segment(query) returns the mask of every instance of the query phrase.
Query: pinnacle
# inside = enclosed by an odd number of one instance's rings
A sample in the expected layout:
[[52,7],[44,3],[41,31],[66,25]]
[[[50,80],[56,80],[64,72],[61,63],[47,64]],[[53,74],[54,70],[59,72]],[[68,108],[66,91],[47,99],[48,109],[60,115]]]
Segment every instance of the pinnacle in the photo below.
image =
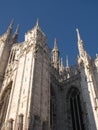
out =
[[12,19],[11,24],[10,22],[9,28],[12,29],[14,23],[14,19]]
[[37,17],[36,26],[38,29],[39,27],[39,19]]
[[15,34],[18,34],[19,28],[19,23],[16,28]]
[[77,29],[76,28],[78,40],[78,48],[80,56],[83,56],[85,52],[84,45],[84,44],[80,36],[79,30]]
[[69,67],[68,56],[66,56],[66,67]]
[[54,42],[54,49],[58,49],[57,44],[57,39],[55,37]]
[[14,22],[14,20],[13,18],[8,28],[7,32],[8,34],[11,33]]
[[18,42],[18,36],[19,24],[18,24],[15,32],[13,36],[14,42]]
[[63,58],[61,58],[61,67],[64,67],[63,62]]
[[80,34],[78,28],[76,29],[77,33],[78,41],[82,40],[81,39]]
[[59,66],[60,72],[63,72],[64,70],[63,59],[61,57],[60,61],[60,65]]

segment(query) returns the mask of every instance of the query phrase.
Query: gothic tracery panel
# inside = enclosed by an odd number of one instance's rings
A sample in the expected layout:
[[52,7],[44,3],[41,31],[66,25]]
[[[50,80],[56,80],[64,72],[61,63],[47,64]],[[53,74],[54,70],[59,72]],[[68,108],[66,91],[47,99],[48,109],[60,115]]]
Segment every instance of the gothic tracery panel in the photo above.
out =
[[[81,106],[80,95],[80,93],[78,89],[74,87],[72,87],[69,92],[68,98],[67,101],[68,106],[66,107],[68,107],[68,111],[69,111],[67,114],[68,121],[71,123],[69,125],[68,123],[69,127],[72,127],[72,130],[85,130],[84,124],[83,121],[83,114]],[[73,126],[70,126],[71,125]]]

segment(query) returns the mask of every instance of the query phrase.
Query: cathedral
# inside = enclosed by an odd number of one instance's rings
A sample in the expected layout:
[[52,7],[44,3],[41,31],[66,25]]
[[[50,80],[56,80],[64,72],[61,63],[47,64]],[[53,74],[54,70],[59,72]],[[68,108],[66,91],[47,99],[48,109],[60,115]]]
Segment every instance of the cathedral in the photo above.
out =
[[51,51],[47,43],[47,38],[45,34],[41,29],[37,20],[36,24],[33,29],[32,29],[25,34],[25,38],[22,43],[18,43],[18,26],[15,32],[16,33],[12,34],[13,24],[13,20],[8,27],[7,31],[2,35],[0,37],[0,130],[98,130],[98,57],[97,53],[95,59],[91,58],[89,54],[86,51],[78,29],[76,29],[77,35],[77,40],[79,53],[77,57],[77,64],[69,67],[68,60],[68,56],[66,59],[66,65],[64,68],[63,62],[60,58],[60,53],[58,48],[56,38],[54,41],[54,47]]

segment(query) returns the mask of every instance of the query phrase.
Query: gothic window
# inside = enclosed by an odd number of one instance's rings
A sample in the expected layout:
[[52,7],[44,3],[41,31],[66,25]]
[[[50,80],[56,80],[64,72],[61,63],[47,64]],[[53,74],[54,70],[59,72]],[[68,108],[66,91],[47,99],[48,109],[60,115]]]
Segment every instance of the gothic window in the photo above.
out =
[[5,120],[8,107],[10,96],[12,84],[12,81],[6,88],[6,89],[3,94],[2,97],[4,98],[2,100],[3,104],[2,102],[2,107],[0,111],[0,128],[3,127],[3,124]]
[[56,130],[56,97],[54,92],[51,86],[51,91],[50,104],[50,122],[51,128],[52,130]]
[[71,114],[72,124],[73,130],[85,130],[83,122],[83,116],[81,108],[80,94],[78,90],[79,89],[73,88],[72,88],[70,92],[69,100],[70,102],[70,108]]

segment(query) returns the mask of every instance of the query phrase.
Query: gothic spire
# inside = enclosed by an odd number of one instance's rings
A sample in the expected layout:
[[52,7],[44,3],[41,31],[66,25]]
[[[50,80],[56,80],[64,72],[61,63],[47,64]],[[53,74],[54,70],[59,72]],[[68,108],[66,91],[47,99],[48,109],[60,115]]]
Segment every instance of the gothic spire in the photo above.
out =
[[77,35],[78,41],[82,41],[80,35],[78,28],[75,30],[77,31]]
[[55,37],[54,42],[54,49],[58,50],[57,43],[57,39]]
[[13,18],[7,30],[7,32],[9,35],[12,31],[12,28],[14,23],[14,19]]
[[39,23],[39,19],[37,19],[36,24],[34,28],[37,32],[39,30],[42,34],[42,35],[46,37],[46,36],[42,30],[41,29]]
[[80,56],[83,56],[84,54],[85,49],[84,51],[84,45],[82,40],[80,36],[79,30],[77,29],[76,28],[77,33],[78,43],[78,48]]
[[62,57],[61,60],[61,67],[64,68],[63,61]]
[[39,19],[37,19],[36,23],[36,27],[38,30],[39,26]]
[[15,32],[13,36],[14,43],[17,43],[18,41],[18,36],[19,28],[19,24],[18,24]]
[[66,71],[69,71],[70,69],[69,65],[68,56],[66,56]]
[[64,71],[63,59],[61,58],[60,62],[59,71],[62,72]]
[[19,28],[19,23],[16,28],[15,34],[18,34]]
[[59,54],[60,56],[59,51],[57,45],[57,41],[55,37],[54,42],[54,47],[52,51],[52,61],[54,65],[55,68],[59,68]]
[[66,56],[66,67],[69,68],[68,56]]

